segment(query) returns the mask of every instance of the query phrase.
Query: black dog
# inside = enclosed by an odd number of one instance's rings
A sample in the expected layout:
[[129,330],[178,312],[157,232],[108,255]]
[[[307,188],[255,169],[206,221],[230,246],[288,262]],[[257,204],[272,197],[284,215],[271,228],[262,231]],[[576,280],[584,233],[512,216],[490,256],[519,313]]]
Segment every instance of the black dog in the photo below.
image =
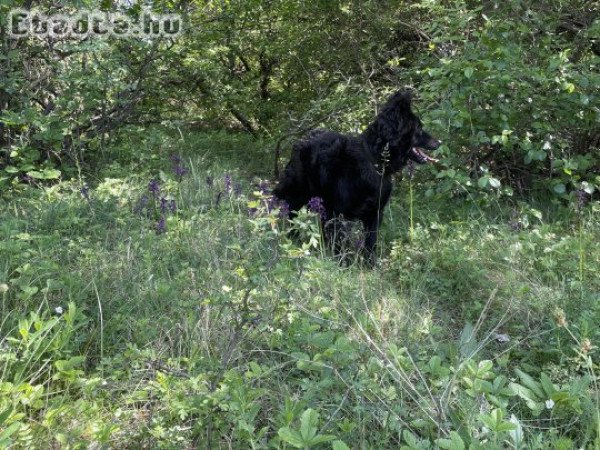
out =
[[409,159],[421,164],[434,160],[421,149],[436,150],[441,143],[423,130],[421,121],[411,110],[411,99],[408,92],[399,91],[390,98],[375,119],[361,135],[351,136],[325,130],[315,130],[294,145],[291,158],[274,191],[276,197],[287,202],[291,211],[296,211],[315,197],[321,197],[328,219],[341,215],[348,219],[358,219],[363,223],[366,233],[364,245],[369,257],[373,257],[383,210],[389,199],[392,188],[391,176],[405,166]]

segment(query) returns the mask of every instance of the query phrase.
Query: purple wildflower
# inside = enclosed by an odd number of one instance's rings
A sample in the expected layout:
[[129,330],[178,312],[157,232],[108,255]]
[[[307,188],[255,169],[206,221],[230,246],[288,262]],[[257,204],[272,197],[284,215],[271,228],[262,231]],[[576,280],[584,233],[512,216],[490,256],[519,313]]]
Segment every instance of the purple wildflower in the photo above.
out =
[[147,207],[149,199],[147,195],[144,194],[138,201],[134,209],[134,213],[141,214],[146,207]]
[[584,208],[588,201],[588,197],[586,193],[583,189],[578,189],[575,194],[577,201],[577,207],[578,211],[580,211]]
[[171,213],[175,213],[177,208],[176,206],[176,202],[173,198],[169,203],[169,211],[170,209]]
[[320,197],[313,197],[309,200],[308,205],[308,210],[320,216],[322,220],[326,220],[327,216],[326,210],[324,206],[323,201]]
[[83,197],[84,198],[89,201],[90,200],[89,191],[89,186],[86,184],[85,184],[80,188],[80,192]]
[[234,195],[237,197],[241,196],[242,192],[242,187],[240,183],[239,182],[235,182],[237,183],[234,183],[233,190]]
[[362,237],[360,238],[358,238],[355,243],[356,249],[358,251],[362,250],[364,248],[365,242],[364,238]]
[[176,164],[173,169],[176,176],[180,179],[189,172],[188,169],[187,169],[180,164]]
[[153,179],[149,182],[148,187],[149,192],[153,194],[153,196],[157,197],[160,191],[160,186],[158,181]]
[[165,232],[166,230],[166,221],[164,216],[161,216],[155,227],[156,231],[157,234],[161,234]]
[[414,175],[415,169],[415,165],[413,161],[411,160],[410,159],[407,163],[407,172],[410,179],[412,179]]
[[167,211],[168,203],[167,205],[167,200],[165,197],[161,197],[160,200],[160,209],[162,213],[165,213]]
[[508,223],[509,226],[512,231],[519,231],[521,228],[521,224],[519,220],[519,213],[517,210],[513,209],[511,213],[511,218]]
[[231,192],[232,188],[232,179],[230,174],[226,174],[224,177],[224,182],[225,190],[227,193]]
[[181,179],[184,175],[186,175],[189,171],[188,169],[184,167],[182,163],[183,161],[180,155],[174,154],[173,153],[170,157],[173,166],[173,170],[177,178]]
[[277,200],[274,196],[270,196],[266,198],[266,204],[267,212],[269,215],[273,209],[277,208]]
[[280,200],[279,203],[279,217],[283,219],[287,219],[289,216],[290,211],[289,204],[284,200]]
[[270,192],[269,184],[268,181],[261,180],[258,184],[258,190],[263,194],[269,194]]

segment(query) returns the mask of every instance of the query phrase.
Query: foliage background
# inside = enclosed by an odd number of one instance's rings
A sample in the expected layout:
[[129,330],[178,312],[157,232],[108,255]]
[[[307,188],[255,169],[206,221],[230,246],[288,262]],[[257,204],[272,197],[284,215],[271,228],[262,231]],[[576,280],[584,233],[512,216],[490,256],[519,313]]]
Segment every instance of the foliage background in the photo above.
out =
[[[156,12],[176,12],[185,16],[185,31],[179,39],[12,40],[6,28],[11,7],[36,7],[47,13],[72,13],[85,7],[139,14],[142,3],[107,1],[63,2],[0,0],[0,446],[84,448],[91,445],[121,448],[597,448],[600,444],[598,373],[600,242],[598,211],[600,120],[599,98],[600,4],[596,1],[302,1],[280,0],[212,1],[150,1],[143,4]],[[314,126],[360,133],[387,95],[402,87],[414,90],[415,106],[430,131],[445,142],[437,153],[440,165],[423,167],[399,182],[382,231],[380,267],[363,269],[351,244],[346,257],[355,262],[341,266],[323,245],[315,215],[305,210],[293,224],[281,219],[268,198],[268,182],[286,160],[292,141]]]

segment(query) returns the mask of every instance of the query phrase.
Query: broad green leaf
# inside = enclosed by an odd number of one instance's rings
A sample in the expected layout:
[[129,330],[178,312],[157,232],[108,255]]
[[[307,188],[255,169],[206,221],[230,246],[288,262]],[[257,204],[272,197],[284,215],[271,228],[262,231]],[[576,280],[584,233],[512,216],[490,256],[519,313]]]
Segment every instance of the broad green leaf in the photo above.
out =
[[301,432],[302,437],[306,442],[310,441],[314,438],[317,433],[318,413],[312,409],[309,408],[302,414],[301,419],[300,434]]
[[508,422],[504,422],[499,424],[498,424],[495,429],[496,432],[503,432],[515,430],[517,427],[514,423]]
[[318,434],[320,435],[317,435],[313,438],[307,443],[309,446],[313,446],[326,442],[328,442],[333,440],[337,437],[333,435],[324,435]]
[[541,373],[540,379],[541,385],[545,393],[548,398],[551,398],[552,395],[556,393],[556,389],[553,384],[549,377],[545,373]]
[[523,440],[523,431],[520,422],[517,417],[513,414],[510,419],[510,422],[515,425],[514,429],[509,431],[509,434],[512,440],[514,445],[517,450],[521,447]]
[[408,430],[405,429],[402,434],[404,441],[412,448],[419,448],[419,441],[413,433]]
[[585,181],[581,183],[581,189],[588,194],[593,194],[595,190],[594,186],[589,183]]
[[350,450],[350,449],[343,441],[339,440],[336,440],[332,442],[332,450]]
[[49,179],[47,180],[53,179],[57,179],[59,178],[61,174],[60,170],[54,169],[44,169],[42,172],[44,179]]
[[461,333],[459,340],[459,346],[462,356],[469,357],[473,355],[476,350],[478,346],[477,340],[473,334],[474,328],[471,323],[467,323],[464,327]]
[[515,372],[519,377],[524,385],[528,388],[537,396],[537,400],[541,400],[545,398],[545,396],[540,383],[536,381],[529,375],[521,370],[517,368]]
[[464,450],[465,446],[463,441],[459,434],[455,431],[450,431],[450,439],[437,439],[436,442],[439,448],[451,450]]
[[496,426],[496,423],[494,419],[491,415],[487,414],[480,414],[479,418],[484,425],[491,430],[494,430]]
[[517,383],[510,383],[509,386],[515,393],[517,395],[523,399],[527,401],[535,402],[535,395],[532,391],[525,387]]
[[27,174],[28,176],[34,179],[44,179],[44,175],[43,173],[39,171],[31,170],[32,171],[28,171]]
[[479,376],[485,374],[491,370],[492,370],[493,366],[493,364],[491,360],[484,360],[479,362],[478,367]]
[[12,435],[17,431],[18,431],[21,425],[20,422],[15,422],[7,427],[7,428],[0,432],[0,443],[3,442],[10,442],[9,438]]
[[489,181],[490,186],[496,189],[500,188],[501,184],[501,183],[498,179],[491,177],[490,176]]
[[304,448],[304,441],[301,435],[297,431],[293,430],[288,427],[283,427],[278,430],[278,434],[281,439],[285,442],[291,445],[296,448]]
[[555,184],[553,188],[554,192],[561,194],[565,193],[566,189],[566,186],[562,183],[557,183],[559,184]]
[[10,407],[1,413],[0,414],[0,425],[2,425],[10,416],[14,408]]

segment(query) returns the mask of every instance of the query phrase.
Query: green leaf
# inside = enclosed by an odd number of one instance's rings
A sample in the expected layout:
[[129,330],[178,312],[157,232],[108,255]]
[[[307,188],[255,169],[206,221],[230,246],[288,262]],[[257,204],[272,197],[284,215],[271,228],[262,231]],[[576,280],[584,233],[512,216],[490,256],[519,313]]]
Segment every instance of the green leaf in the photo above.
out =
[[468,67],[464,69],[464,74],[466,78],[470,79],[472,76],[474,72],[474,69],[472,67]]
[[0,433],[0,443],[5,442],[11,442],[9,439],[11,435],[18,431],[21,425],[20,422],[15,422],[9,426],[4,430]]
[[332,442],[332,450],[350,450],[350,449],[343,441],[339,440],[336,440]]
[[496,425],[495,431],[500,433],[503,432],[515,430],[517,427],[514,423],[508,422],[504,422]]
[[312,409],[308,409],[301,415],[301,421],[300,432],[304,441],[310,441],[314,438],[317,433],[318,413]]
[[540,383],[536,381],[529,375],[521,370],[517,368],[515,372],[519,377],[524,385],[528,388],[537,396],[537,400],[544,400],[546,396],[545,396]]
[[566,186],[562,183],[557,183],[559,184],[555,184],[553,188],[554,192],[561,194],[565,193],[566,189]]
[[478,377],[482,377],[488,373],[493,368],[493,364],[491,360],[484,360],[479,362],[478,367]]
[[450,439],[437,439],[436,442],[439,448],[451,450],[464,450],[465,446],[463,441],[459,434],[455,431],[450,431]]
[[501,183],[498,179],[491,177],[490,176],[489,181],[490,186],[496,189],[500,188],[501,184]]
[[510,389],[512,389],[514,393],[525,401],[529,409],[535,412],[542,411],[543,405],[540,401],[536,401],[535,395],[532,391],[525,387],[517,383],[510,383],[509,385]]
[[281,439],[292,446],[296,448],[304,448],[304,441],[301,436],[297,431],[293,430],[288,427],[283,427],[278,430],[278,434]]
[[509,386],[514,392],[516,395],[523,399],[527,401],[535,402],[535,395],[532,391],[525,387],[517,383],[510,383]]
[[61,176],[61,171],[56,169],[44,169],[42,172],[44,179],[50,180],[51,179],[57,179]]
[[419,449],[420,447],[420,443],[416,436],[411,432],[410,431],[405,429],[402,434],[404,441],[408,444],[409,448],[414,449]]
[[27,174],[30,177],[34,179],[43,179],[44,177],[42,172],[36,171],[28,171]]
[[306,444],[309,446],[313,446],[317,445],[321,443],[328,442],[333,440],[337,437],[333,435],[324,435],[318,434],[320,435],[317,435],[308,442]]
[[496,423],[494,419],[491,415],[486,414],[482,414],[478,417],[484,425],[491,430],[494,430],[496,426]]
[[540,377],[540,379],[541,385],[545,393],[548,398],[551,398],[552,395],[556,393],[556,389],[553,384],[549,377],[544,373],[542,373]]
[[520,422],[514,414],[510,417],[510,422],[515,425],[514,429],[509,431],[509,434],[515,446],[515,449],[519,449],[521,447],[523,440],[523,431]]
[[478,186],[481,188],[485,188],[488,184],[490,180],[491,179],[487,176],[482,176],[484,177],[479,178],[478,182]]
[[2,425],[10,416],[14,408],[10,407],[1,413],[0,414],[0,425]]
[[477,340],[474,335],[474,328],[471,323],[467,323],[464,327],[461,333],[459,340],[459,345],[460,351],[462,356],[467,357],[472,356],[475,352],[478,346]]
[[589,183],[585,181],[581,183],[581,189],[588,194],[593,194],[595,190],[594,186]]

